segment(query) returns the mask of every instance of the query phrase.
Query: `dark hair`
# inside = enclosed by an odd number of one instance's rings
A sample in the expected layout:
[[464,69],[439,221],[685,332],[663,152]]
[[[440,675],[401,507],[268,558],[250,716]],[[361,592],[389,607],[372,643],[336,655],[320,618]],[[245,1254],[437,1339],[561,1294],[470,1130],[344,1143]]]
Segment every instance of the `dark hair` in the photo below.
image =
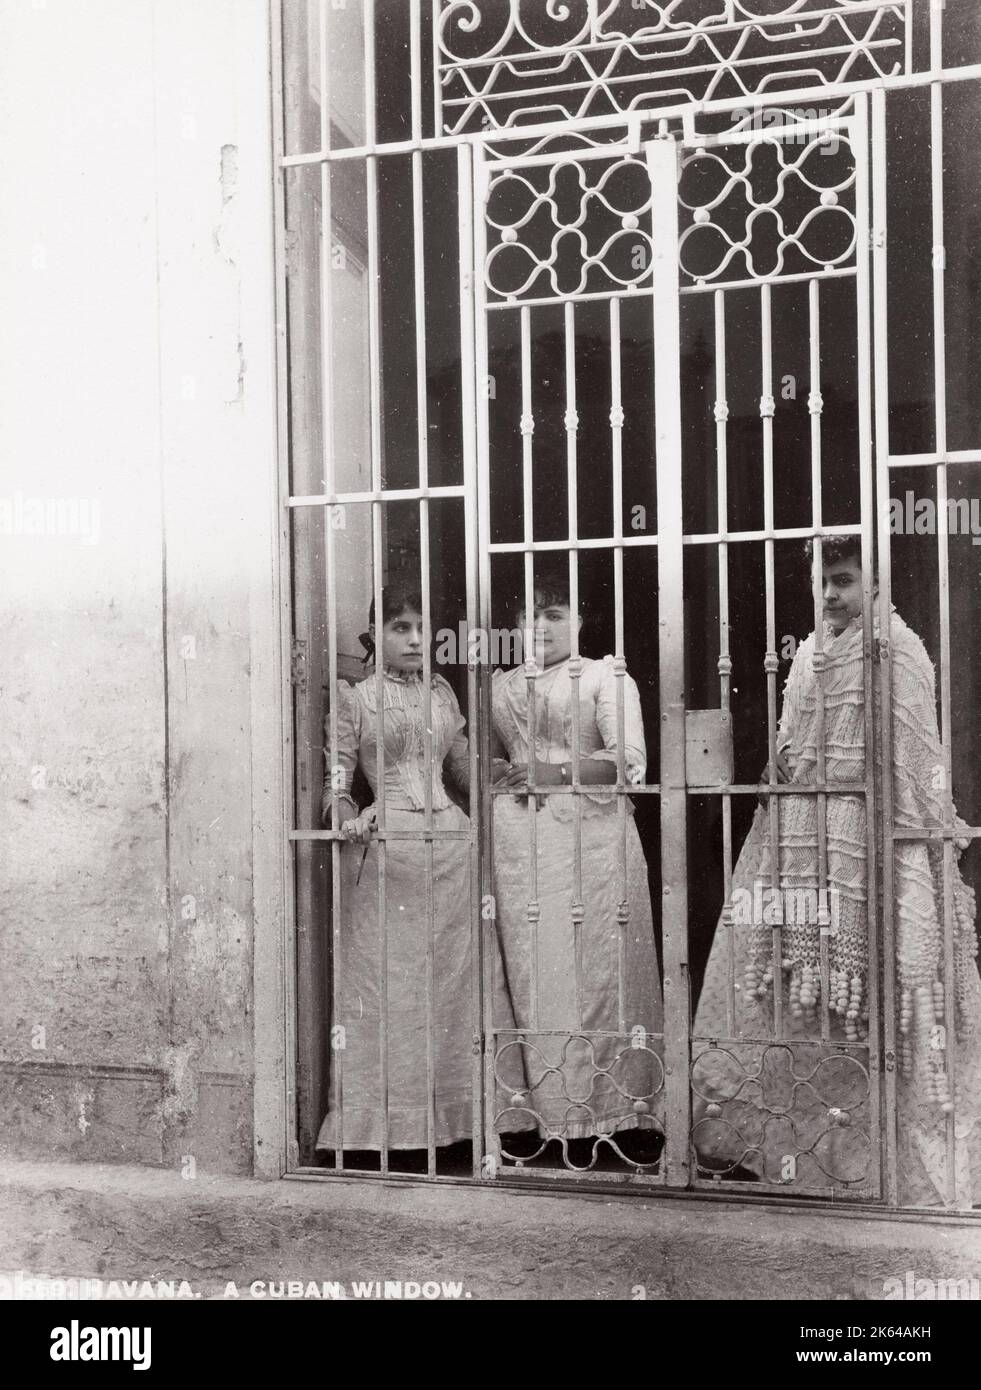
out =
[[[386,586],[382,593],[382,605],[383,625],[408,610],[423,613],[423,604],[420,591],[412,587],[411,581],[396,581]],[[369,631],[358,635],[366,653],[363,664],[367,665],[372,659],[375,652],[375,643]],[[375,623],[375,600],[372,596],[368,616],[369,626]]]
[[[421,592],[411,586],[411,582],[395,582],[386,586],[382,593],[382,602],[383,624],[399,616],[408,609],[422,614],[423,610]],[[368,616],[369,625],[375,622],[375,600],[372,596]]]
[[[822,561],[823,565],[842,563],[852,559],[860,567],[862,562],[862,543],[860,535],[836,536],[823,538],[822,551]],[[804,556],[809,567],[814,563],[814,539],[808,539],[804,545]],[[873,561],[873,572],[875,567]]]
[[[571,607],[568,567],[557,563],[552,563],[545,566],[535,575],[533,595],[542,607],[562,606]],[[525,610],[525,590],[522,584],[515,595],[511,606],[515,618]]]

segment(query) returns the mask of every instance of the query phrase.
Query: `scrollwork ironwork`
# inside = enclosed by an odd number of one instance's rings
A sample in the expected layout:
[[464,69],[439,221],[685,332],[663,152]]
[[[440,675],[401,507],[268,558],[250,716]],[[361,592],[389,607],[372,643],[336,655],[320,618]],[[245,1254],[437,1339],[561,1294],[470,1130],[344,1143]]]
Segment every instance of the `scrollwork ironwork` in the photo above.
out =
[[646,0],[641,8],[627,0],[513,0],[436,0],[437,84],[445,133],[508,128],[521,123],[576,119],[726,97],[751,97],[796,87],[818,87],[848,80],[872,80],[904,70],[906,0],[794,0],[763,6],[756,0],[720,0],[708,14],[703,0]]
[[[740,279],[762,281],[790,273],[842,270],[853,264],[856,245],[856,215],[854,207],[855,165],[847,139],[838,132],[818,131],[795,143],[776,134],[763,134],[742,144],[721,144],[697,150],[682,161],[679,203],[689,216],[679,235],[679,261],[682,274],[699,283],[720,283]],[[823,159],[831,140],[835,142],[834,159]]]
[[580,294],[629,291],[648,285],[652,277],[653,245],[650,223],[652,195],[649,173],[643,160],[630,157],[585,161],[559,156],[552,165],[504,170],[490,180],[485,211],[489,242],[483,274],[489,294],[504,299],[549,298]]

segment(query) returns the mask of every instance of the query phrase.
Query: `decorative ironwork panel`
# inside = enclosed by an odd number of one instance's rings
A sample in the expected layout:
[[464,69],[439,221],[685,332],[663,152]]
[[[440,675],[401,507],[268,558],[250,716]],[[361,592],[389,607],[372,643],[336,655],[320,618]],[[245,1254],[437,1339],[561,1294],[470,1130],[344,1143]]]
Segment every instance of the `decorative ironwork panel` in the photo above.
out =
[[511,133],[488,137],[483,144],[489,158],[510,161],[546,154],[557,157],[563,154],[575,155],[604,147],[623,145],[632,148],[629,124],[629,119],[625,118],[622,122],[615,122],[600,129],[577,129],[573,127],[557,127],[544,133],[529,134],[522,139]]
[[867,1050],[794,1040],[790,1042],[730,1043],[716,1047],[694,1044],[692,1068],[694,1115],[692,1138],[700,1177],[723,1180],[742,1175],[738,1170],[758,1165],[761,1182],[812,1191],[830,1187],[854,1195],[865,1195],[872,1189],[870,1124],[875,1123]]
[[[637,1031],[630,1035],[577,1032],[512,1036],[499,1032],[494,1063],[495,1098],[493,1124],[501,1139],[501,1157],[520,1166],[543,1156],[552,1140],[559,1141],[564,1168],[592,1170],[607,1152],[633,1169],[654,1169],[652,1150],[642,1161],[631,1144],[623,1144],[624,1133],[637,1137],[636,1131],[620,1128],[626,1121],[636,1124],[648,1137],[663,1136],[665,1076],[661,1037]],[[592,1136],[580,1161],[570,1153],[568,1134],[586,1131]],[[532,1132],[534,1143],[520,1146],[514,1141]]]
[[628,292],[650,287],[653,255],[651,223],[652,187],[645,159],[625,154],[607,158],[558,157],[554,163],[508,168],[491,176],[486,200],[487,250],[483,270],[489,301],[512,301]]
[[643,0],[642,4],[618,0],[444,0],[434,8],[438,104],[442,129],[449,134],[508,127],[523,123],[572,120],[699,101],[752,97],[792,88],[825,86],[845,81],[864,82],[905,71],[910,0]]
[[715,288],[736,280],[760,283],[791,275],[854,271],[856,244],[856,160],[850,136],[839,129],[797,126],[789,136],[766,132],[752,133],[739,143],[729,134],[723,143],[707,144],[682,159],[679,195],[681,208],[679,255],[682,284],[710,284]]

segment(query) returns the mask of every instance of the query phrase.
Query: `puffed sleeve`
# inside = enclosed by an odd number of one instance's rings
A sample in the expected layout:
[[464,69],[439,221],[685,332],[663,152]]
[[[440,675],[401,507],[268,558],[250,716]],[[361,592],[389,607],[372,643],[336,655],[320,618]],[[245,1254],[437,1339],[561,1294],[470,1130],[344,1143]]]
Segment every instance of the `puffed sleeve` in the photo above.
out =
[[456,696],[450,685],[441,677],[437,677],[437,687],[446,706],[453,730],[453,736],[444,761],[450,775],[455,784],[464,791],[469,790],[470,774],[469,744],[465,732],[465,721],[460,710]]
[[353,775],[357,766],[361,735],[362,704],[354,687],[342,682],[337,689],[337,743],[332,755],[330,744],[330,714],[325,715],[324,734],[325,779],[322,801],[322,824],[328,824],[331,815],[332,791],[335,787],[341,799],[341,816],[346,817],[352,806],[357,809],[351,793]]
[[616,762],[618,753],[617,686],[622,680],[624,721],[624,780],[637,785],[643,783],[646,773],[646,747],[639,691],[635,681],[625,672],[621,678],[616,675],[614,657],[607,655],[602,662],[602,670],[596,696],[596,723],[605,746],[591,755],[595,758]]

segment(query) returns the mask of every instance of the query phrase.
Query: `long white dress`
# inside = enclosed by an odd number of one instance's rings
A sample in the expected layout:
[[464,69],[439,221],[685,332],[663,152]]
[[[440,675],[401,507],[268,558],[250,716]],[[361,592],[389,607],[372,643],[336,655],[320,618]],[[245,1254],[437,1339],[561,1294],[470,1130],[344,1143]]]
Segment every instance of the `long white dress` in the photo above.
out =
[[[827,1037],[822,1038],[821,925],[813,913],[795,911],[795,903],[819,905],[817,796],[780,796],[778,881],[783,908],[781,979],[784,1031],[774,1033],[772,950],[774,911],[768,812],[758,810],[733,872],[732,927],[720,920],[695,1018],[692,1067],[694,1147],[716,1169],[740,1165],[768,1181],[871,1192],[875,1176],[874,1131],[878,1129],[864,1040],[869,1026],[869,994],[878,972],[869,950],[865,798],[845,793],[827,796],[828,922],[824,923],[831,1007]],[[954,924],[955,995],[953,1037],[945,1032],[942,848],[933,842],[897,840],[893,870],[896,945],[898,1172],[900,1202],[913,1205],[981,1203],[981,983],[975,963],[974,896],[954,863],[950,886]],[[933,669],[920,638],[893,611],[891,629],[894,812],[899,832],[942,824],[943,753],[937,729]],[[861,618],[838,634],[824,625],[824,744],[828,782],[860,782],[865,778],[864,648]],[[817,781],[818,682],[812,633],[798,648],[786,685],[778,738],[792,769],[791,782],[803,785]],[[873,717],[881,728],[878,682],[874,682]],[[948,1124],[953,1134],[952,1173],[948,1173]]]
[[[493,855],[496,914],[514,1018],[494,1019],[501,1031],[496,1038],[497,1093],[495,1123],[499,1133],[517,1129],[531,1117],[543,1138],[576,1139],[636,1127],[663,1128],[663,1015],[646,863],[628,798],[621,814],[615,794],[595,787],[581,795],[581,898],[576,902],[576,797],[568,792],[534,798],[498,794],[494,796]],[[492,689],[493,728],[512,762],[572,762],[574,684],[568,660],[546,668],[536,679],[535,734],[529,735],[528,682],[523,670],[494,674]],[[636,683],[607,657],[599,662],[583,658],[579,694],[581,755],[617,762],[617,681],[623,681],[625,774],[636,783],[642,782],[647,758]],[[523,1062],[527,1089],[512,1095],[506,1080],[519,1056]],[[530,851],[530,817],[534,820],[535,854]]]
[[[331,1104],[318,1135],[317,1148],[381,1149],[384,1145],[381,1051],[381,998],[378,843],[373,839],[363,863],[361,845],[345,845],[341,851],[342,907],[339,1017],[333,1021]],[[385,920],[387,924],[387,1054],[388,1148],[399,1149],[426,1147],[428,1102],[426,989],[428,928],[425,851],[420,840],[388,840],[385,858]],[[433,890],[435,1143],[443,1145],[472,1137],[472,1049],[470,847],[467,839],[435,840],[433,847]],[[451,686],[439,675],[432,676],[432,766],[425,760],[423,688],[420,676],[396,676],[386,671],[384,682],[385,817],[387,830],[423,829],[426,778],[432,782],[432,823],[434,831],[467,831],[470,820],[449,798],[442,779],[444,760],[462,771],[468,760],[464,721]],[[356,686],[339,687],[337,762],[350,773],[359,764],[377,798],[376,681],[371,677]],[[343,1125],[338,1124],[338,1086],[343,1090]]]

